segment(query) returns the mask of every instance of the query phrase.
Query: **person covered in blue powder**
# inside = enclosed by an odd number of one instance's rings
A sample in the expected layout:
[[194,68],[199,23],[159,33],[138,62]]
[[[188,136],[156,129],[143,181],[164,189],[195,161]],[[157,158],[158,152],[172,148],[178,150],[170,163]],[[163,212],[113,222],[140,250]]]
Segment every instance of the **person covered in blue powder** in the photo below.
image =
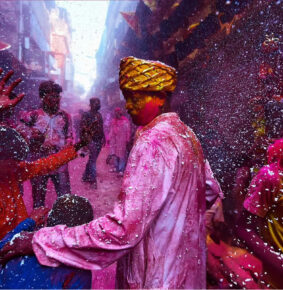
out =
[[[0,270],[0,288],[3,289],[91,289],[91,271],[79,269],[63,265],[57,268],[42,266],[37,260],[36,255],[25,256],[17,257],[7,262],[7,264]],[[87,199],[76,195],[69,195],[67,194],[58,198],[48,216],[46,226],[53,226],[61,224],[67,225],[69,227],[85,224],[93,220],[93,210],[91,205]],[[13,242],[13,240],[21,231],[31,231],[35,230],[37,225],[36,218],[28,218],[21,223],[12,231],[5,236],[0,242],[0,249],[5,246],[8,242]]]

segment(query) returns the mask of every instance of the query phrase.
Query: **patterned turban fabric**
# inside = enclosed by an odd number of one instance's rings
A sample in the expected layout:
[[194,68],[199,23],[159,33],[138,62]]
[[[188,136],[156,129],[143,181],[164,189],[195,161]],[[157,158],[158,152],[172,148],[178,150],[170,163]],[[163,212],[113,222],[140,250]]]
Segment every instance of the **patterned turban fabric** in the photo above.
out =
[[131,56],[122,59],[120,64],[120,68],[119,81],[121,90],[140,91],[146,91],[155,92],[160,91],[171,92],[175,90],[177,79],[177,74],[176,70],[172,67],[165,64],[161,62],[156,61],[152,61],[140,59]]

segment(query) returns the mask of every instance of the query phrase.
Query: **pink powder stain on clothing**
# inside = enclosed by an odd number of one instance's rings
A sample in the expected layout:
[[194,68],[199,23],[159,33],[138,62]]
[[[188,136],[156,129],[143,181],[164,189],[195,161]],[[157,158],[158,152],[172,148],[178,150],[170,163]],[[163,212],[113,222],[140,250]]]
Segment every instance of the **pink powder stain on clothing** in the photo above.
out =
[[[121,266],[119,273],[120,287],[125,288],[129,285],[133,288],[183,288],[200,289],[205,288],[205,242],[204,211],[205,205],[204,162],[201,147],[195,136],[188,127],[183,124],[175,113],[168,113],[157,117],[150,125],[143,128],[131,152],[122,185],[120,198],[112,211],[85,225],[69,228],[62,226],[41,229],[33,236],[33,248],[41,264],[49,266],[56,266],[62,263],[94,270],[105,267],[119,259]],[[100,277],[104,280],[106,273],[96,276],[94,271],[94,283],[100,283]],[[146,163],[149,167],[146,172],[143,167]],[[85,251],[77,251],[81,246]],[[130,254],[131,264],[127,263]],[[155,144],[159,139],[160,145]],[[79,234],[80,240],[75,239]],[[147,267],[143,267],[145,260]],[[170,189],[178,189],[178,195],[175,190]],[[174,234],[174,242],[171,241]]]
[[102,270],[92,271],[92,289],[115,289],[115,285],[116,269],[116,262],[108,267]]

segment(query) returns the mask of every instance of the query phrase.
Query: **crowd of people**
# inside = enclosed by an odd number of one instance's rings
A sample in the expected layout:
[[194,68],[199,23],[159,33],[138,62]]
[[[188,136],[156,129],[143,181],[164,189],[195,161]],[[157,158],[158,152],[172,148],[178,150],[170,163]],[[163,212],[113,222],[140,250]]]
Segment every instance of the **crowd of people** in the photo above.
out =
[[[283,228],[282,224],[283,202],[283,164],[282,113],[269,117],[277,120],[271,127],[276,137],[271,140],[266,153],[267,164],[252,176],[250,168],[251,159],[248,155],[242,167],[238,169],[232,193],[234,200],[234,214],[232,228],[228,230],[222,203],[225,196],[204,155],[201,144],[195,134],[170,108],[170,101],[177,82],[177,73],[175,69],[160,62],[128,57],[121,60],[119,79],[120,88],[126,101],[126,108],[133,122],[138,128],[132,141],[131,124],[121,108],[115,108],[109,130],[105,137],[99,98],[90,98],[90,111],[81,113],[76,123],[76,141],[74,145],[71,116],[60,108],[61,87],[53,81],[43,82],[39,88],[39,96],[42,102],[41,109],[21,113],[18,123],[8,121],[7,112],[20,102],[24,95],[12,95],[13,89],[21,82],[20,78],[7,86],[13,72],[7,74],[0,80],[0,112],[1,116],[0,139],[0,207],[0,260],[2,267],[0,273],[0,288],[91,288],[91,270],[98,270],[117,262],[116,281],[117,288],[169,288],[173,289],[234,288],[283,288],[281,276],[283,272]],[[93,220],[92,205],[85,199],[71,194],[68,162],[78,156],[78,151],[86,147],[89,155],[82,181],[97,187],[96,161],[104,145],[109,145],[108,163],[113,162],[115,172],[123,179],[120,194],[112,212]],[[34,212],[28,217],[21,192],[21,182],[31,179]],[[50,212],[44,207],[47,184],[49,177],[54,184],[58,198]]]

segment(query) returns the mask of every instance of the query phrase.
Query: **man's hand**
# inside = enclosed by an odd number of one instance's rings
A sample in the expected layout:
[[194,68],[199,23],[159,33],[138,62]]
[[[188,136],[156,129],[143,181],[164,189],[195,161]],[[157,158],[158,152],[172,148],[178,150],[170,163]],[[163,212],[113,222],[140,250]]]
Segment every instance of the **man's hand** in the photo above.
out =
[[[22,80],[23,79],[19,78],[13,82],[8,86],[6,86],[6,85],[8,81],[14,73],[13,71],[10,71],[1,79],[0,84],[0,111],[3,111],[9,109],[9,108],[14,106],[23,99],[23,98],[25,94],[23,93],[19,94],[16,98],[12,99],[10,99],[10,95],[13,90]],[[3,71],[0,67],[0,75],[1,75]]]
[[17,256],[29,255],[33,254],[32,244],[32,240],[34,233],[32,232],[21,232],[20,234],[13,236],[15,237],[0,250],[0,264],[4,265],[5,264],[11,259]]
[[41,207],[34,209],[32,213],[30,214],[30,218],[34,220],[36,224],[37,227],[44,225],[48,217],[48,212],[49,214],[50,209],[45,207]]

